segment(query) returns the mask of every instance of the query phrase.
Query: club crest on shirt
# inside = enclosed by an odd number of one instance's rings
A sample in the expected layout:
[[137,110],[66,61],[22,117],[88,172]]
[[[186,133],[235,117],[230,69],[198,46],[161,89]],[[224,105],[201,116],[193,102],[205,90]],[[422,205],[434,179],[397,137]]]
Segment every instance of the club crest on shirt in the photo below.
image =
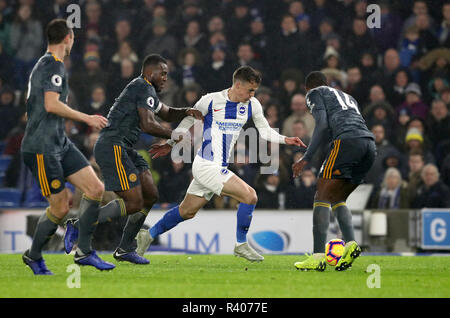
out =
[[61,186],[61,182],[57,179],[55,179],[51,181],[51,186],[53,189],[57,189]]
[[238,111],[239,115],[245,115],[246,111],[246,107],[242,105],[242,106],[239,107]]
[[136,182],[137,178],[136,174],[133,173],[129,175],[129,180],[132,182]]
[[224,168],[224,169],[221,170],[221,174],[224,175],[226,175],[230,172],[228,170]]
[[52,76],[51,81],[53,85],[58,86],[58,87],[62,85],[62,77],[60,75],[56,74]]
[[154,98],[150,96],[147,100],[147,102],[148,106],[149,106],[153,108],[154,104]]

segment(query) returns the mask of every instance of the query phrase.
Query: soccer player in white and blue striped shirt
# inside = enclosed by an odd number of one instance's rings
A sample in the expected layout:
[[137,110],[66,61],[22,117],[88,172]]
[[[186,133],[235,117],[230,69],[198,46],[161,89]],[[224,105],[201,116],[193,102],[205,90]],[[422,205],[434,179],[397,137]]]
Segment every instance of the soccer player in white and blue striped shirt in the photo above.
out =
[[[159,235],[169,230],[181,222],[193,218],[196,214],[215,194],[221,196],[225,195],[233,198],[240,202],[237,213],[236,245],[233,253],[250,261],[261,261],[265,258],[260,255],[248,245],[246,237],[257,201],[257,195],[255,190],[227,168],[232,151],[241,130],[248,120],[252,119],[262,138],[270,142],[306,147],[304,143],[297,137],[287,137],[279,134],[269,126],[260,103],[253,95],[261,83],[261,76],[259,72],[248,66],[244,66],[237,69],[233,75],[233,87],[221,91],[204,95],[193,108],[200,110],[204,116],[203,135],[203,143],[194,160],[192,167],[193,179],[181,204],[166,212],[164,216],[148,231],[141,231],[138,237],[138,247],[137,252],[143,254],[148,248],[151,242]],[[154,158],[166,155],[170,152],[175,141],[170,139],[165,145],[154,145],[150,151]],[[194,123],[194,119],[185,117],[174,132],[186,132]]]

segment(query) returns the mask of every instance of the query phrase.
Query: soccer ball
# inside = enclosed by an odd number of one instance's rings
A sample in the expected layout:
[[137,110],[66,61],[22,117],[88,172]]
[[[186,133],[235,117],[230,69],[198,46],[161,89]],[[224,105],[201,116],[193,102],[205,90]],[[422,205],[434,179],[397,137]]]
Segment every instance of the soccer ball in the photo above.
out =
[[326,261],[328,265],[332,266],[336,266],[336,265],[344,254],[345,243],[343,240],[339,239],[332,239],[326,243],[325,250]]

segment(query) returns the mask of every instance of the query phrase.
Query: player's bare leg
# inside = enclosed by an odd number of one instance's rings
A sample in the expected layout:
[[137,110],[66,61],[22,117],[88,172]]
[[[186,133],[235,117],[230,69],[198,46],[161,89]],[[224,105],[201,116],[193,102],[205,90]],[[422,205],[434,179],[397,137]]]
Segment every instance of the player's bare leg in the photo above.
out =
[[242,257],[250,261],[263,261],[264,257],[256,252],[248,243],[246,236],[250,226],[254,209],[257,202],[257,195],[255,190],[236,175],[233,175],[224,185],[221,195],[226,195],[231,197],[240,202],[237,213],[237,221],[236,236],[237,242],[234,249],[234,255]]
[[161,219],[149,230],[140,230],[137,237],[137,252],[142,256],[156,237],[168,231],[179,223],[189,219],[193,218],[196,214],[208,201],[203,197],[187,193],[181,204],[167,211]]

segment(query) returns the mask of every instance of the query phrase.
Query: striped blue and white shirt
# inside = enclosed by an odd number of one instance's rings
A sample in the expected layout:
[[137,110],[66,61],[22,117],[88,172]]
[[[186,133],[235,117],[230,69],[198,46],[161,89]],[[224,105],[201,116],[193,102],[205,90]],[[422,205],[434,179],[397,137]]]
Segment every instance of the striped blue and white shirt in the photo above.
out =
[[[264,115],[262,107],[259,101],[254,97],[245,103],[235,102],[231,102],[228,98],[228,88],[222,91],[208,94],[201,97],[194,107],[203,113],[204,119],[202,145],[197,155],[207,160],[213,161],[222,166],[227,166],[234,146],[244,125],[246,124],[248,120],[252,119],[261,137],[268,141],[281,144],[285,144],[285,136],[280,135],[273,129],[269,125]],[[194,118],[191,116],[186,116],[176,129],[175,132],[183,132],[189,129],[194,123]]]

